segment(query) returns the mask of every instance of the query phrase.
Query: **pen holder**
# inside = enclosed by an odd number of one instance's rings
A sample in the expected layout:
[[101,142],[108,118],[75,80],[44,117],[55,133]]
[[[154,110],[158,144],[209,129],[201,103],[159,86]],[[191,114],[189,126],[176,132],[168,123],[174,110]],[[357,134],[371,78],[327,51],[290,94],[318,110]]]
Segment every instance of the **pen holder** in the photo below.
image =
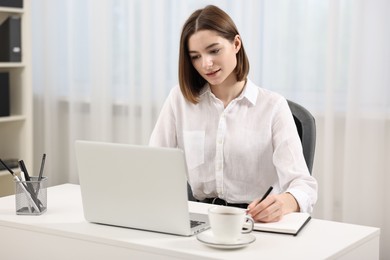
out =
[[30,181],[15,181],[15,199],[16,215],[40,215],[47,211],[47,177],[42,177],[40,181],[38,177],[30,177]]

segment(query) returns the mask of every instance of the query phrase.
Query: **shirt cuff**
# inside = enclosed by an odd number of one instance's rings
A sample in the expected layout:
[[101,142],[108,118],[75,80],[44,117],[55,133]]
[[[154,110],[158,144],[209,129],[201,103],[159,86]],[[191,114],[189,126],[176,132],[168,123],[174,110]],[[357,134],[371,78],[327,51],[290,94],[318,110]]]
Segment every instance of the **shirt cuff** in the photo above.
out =
[[286,192],[290,193],[296,200],[300,208],[300,212],[302,212],[311,213],[313,209],[312,202],[311,204],[310,198],[308,195],[300,190],[295,189],[291,189],[286,191]]

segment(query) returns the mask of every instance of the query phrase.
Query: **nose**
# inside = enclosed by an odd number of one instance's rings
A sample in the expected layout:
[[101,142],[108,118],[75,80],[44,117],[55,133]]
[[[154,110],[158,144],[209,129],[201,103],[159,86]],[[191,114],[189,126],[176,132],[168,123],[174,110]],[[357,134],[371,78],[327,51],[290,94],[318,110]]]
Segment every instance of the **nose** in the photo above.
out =
[[209,56],[205,56],[202,61],[202,67],[206,69],[208,69],[212,68],[213,64],[213,61],[211,57]]

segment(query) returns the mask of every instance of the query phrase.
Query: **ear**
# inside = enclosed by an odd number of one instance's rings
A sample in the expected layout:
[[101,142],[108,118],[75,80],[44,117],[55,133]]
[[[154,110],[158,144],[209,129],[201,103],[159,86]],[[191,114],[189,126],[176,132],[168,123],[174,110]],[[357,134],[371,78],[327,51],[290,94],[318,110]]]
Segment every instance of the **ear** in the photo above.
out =
[[241,47],[241,39],[239,35],[236,35],[233,41],[234,46],[236,53],[237,54]]

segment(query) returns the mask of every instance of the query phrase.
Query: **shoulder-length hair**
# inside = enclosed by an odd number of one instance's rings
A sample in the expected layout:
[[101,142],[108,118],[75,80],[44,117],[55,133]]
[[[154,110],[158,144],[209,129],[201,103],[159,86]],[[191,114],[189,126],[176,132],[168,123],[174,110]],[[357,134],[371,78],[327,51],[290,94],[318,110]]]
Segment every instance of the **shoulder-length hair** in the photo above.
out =
[[[216,6],[209,5],[204,8],[194,11],[184,24],[182,31],[180,40],[179,63],[179,68],[178,72],[180,88],[185,98],[190,102],[195,104],[198,103],[199,94],[206,82],[206,81],[196,70],[193,65],[189,54],[188,43],[190,37],[195,33],[201,30],[211,30],[217,32],[219,36],[224,38],[231,42],[233,42],[236,35],[240,35],[233,21],[228,14]],[[246,80],[246,78],[249,72],[249,62],[241,39],[241,47],[236,55],[237,59],[237,64],[235,71],[238,81]]]

